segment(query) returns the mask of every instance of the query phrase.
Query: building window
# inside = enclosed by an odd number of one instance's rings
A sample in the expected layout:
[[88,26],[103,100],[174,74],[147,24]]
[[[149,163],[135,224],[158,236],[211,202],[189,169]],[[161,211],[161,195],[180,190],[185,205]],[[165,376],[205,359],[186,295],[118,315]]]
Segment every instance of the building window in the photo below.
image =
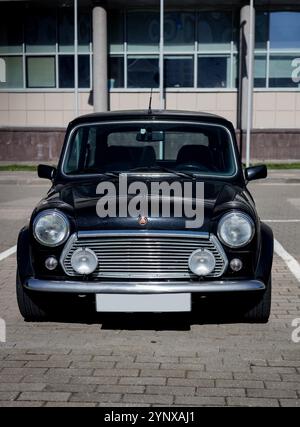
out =
[[197,30],[198,36],[198,43],[199,49],[207,51],[219,51],[230,50],[232,40],[235,41],[234,38],[233,16],[231,12],[216,12],[203,12],[199,13],[198,18],[198,26]]
[[275,12],[258,12],[256,18],[256,32],[254,85],[258,88],[298,88],[300,83],[300,12],[273,11]]
[[165,13],[164,32],[164,43],[166,51],[171,52],[171,51],[187,53],[188,52],[193,52],[194,48],[195,40],[195,14],[186,12],[169,12]]
[[16,56],[5,56],[7,57],[2,57],[5,63],[6,73],[6,82],[0,82],[0,87],[1,89],[18,88],[22,88],[23,86],[23,70],[22,57]]
[[0,11],[0,54],[11,54],[22,53],[23,33],[23,27],[22,18],[21,14],[16,14],[14,6],[10,5],[2,6],[1,4]]
[[127,40],[128,52],[132,52],[137,53],[141,52],[145,53],[146,52],[157,53],[159,48],[159,40],[160,28],[159,13],[150,11],[144,11],[131,11],[127,12]]
[[267,66],[267,62],[266,55],[264,54],[256,54],[255,56],[254,69],[254,86],[260,88],[266,87],[266,80]]
[[[74,15],[72,7],[49,7],[37,8],[30,6],[18,4],[18,14],[15,7],[0,3],[0,56],[6,64],[6,83],[0,83],[0,89],[27,89],[42,88],[51,89],[66,88],[70,89],[74,88]],[[92,71],[90,65],[92,56],[91,41],[91,10],[85,9],[79,9],[78,18],[78,82],[79,88],[91,89],[91,75]]]
[[[293,63],[295,59],[294,55],[280,55],[276,54],[270,56],[269,74],[269,87],[283,88],[294,87],[298,87],[299,80],[295,75],[295,82],[292,77],[293,69]],[[300,58],[299,60],[298,67],[300,64]],[[300,72],[299,75],[300,78]]]
[[45,9],[28,9],[26,14],[25,23],[25,36],[26,52],[32,53],[39,52],[37,53],[51,52],[55,52],[56,34],[56,13],[54,9],[43,8]]
[[192,56],[164,56],[164,78],[166,87],[173,87],[177,88],[184,87],[193,87],[193,72],[194,68]]
[[[74,88],[74,55],[59,55],[59,88]],[[79,87],[84,88],[89,88],[89,82],[90,66],[89,59],[87,55],[78,55],[78,83]]]
[[124,87],[124,60],[123,56],[111,56],[109,62],[109,77],[110,75],[109,84],[109,88],[111,89],[116,88],[120,88]]
[[[74,13],[72,8],[59,8],[58,11],[58,44],[59,52],[66,53],[74,53]],[[85,52],[89,52],[90,48],[91,36],[91,22],[90,13],[81,10],[78,14],[78,51],[81,53]]]
[[55,59],[53,55],[48,57],[44,56],[40,57],[36,56],[29,57],[29,55],[26,59],[27,81],[27,88],[55,88],[56,84],[55,77]]
[[128,56],[128,88],[154,88],[158,87],[158,84],[156,76],[158,72],[158,57],[152,56],[142,57],[138,57]]
[[225,88],[229,86],[228,78],[230,74],[230,57],[217,55],[215,56],[210,56],[206,57],[200,56],[198,59],[198,87],[205,88]]
[[[164,17],[164,87],[169,88],[216,88],[221,89],[236,88],[237,62],[237,41],[235,13],[223,11],[216,12],[178,11],[166,11]],[[110,13],[109,20],[113,25],[109,25],[109,88],[158,88],[159,62],[160,16],[158,11],[148,10],[127,11]],[[211,73],[208,67],[212,67]]]

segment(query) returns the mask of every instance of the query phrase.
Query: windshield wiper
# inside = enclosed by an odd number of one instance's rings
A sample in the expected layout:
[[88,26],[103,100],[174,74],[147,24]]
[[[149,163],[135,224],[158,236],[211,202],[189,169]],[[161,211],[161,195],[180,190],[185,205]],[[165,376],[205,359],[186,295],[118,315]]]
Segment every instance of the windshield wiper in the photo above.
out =
[[115,178],[119,177],[120,174],[124,172],[120,171],[121,172],[103,172],[99,171],[99,169],[91,167],[89,168],[83,168],[78,171],[79,173],[88,174],[92,173],[93,174],[97,174],[102,178]]
[[170,173],[178,176],[188,178],[195,179],[195,175],[192,173],[183,172],[177,171],[176,170],[156,165],[158,166],[146,166],[129,169],[128,172],[139,172],[148,171],[158,171]]

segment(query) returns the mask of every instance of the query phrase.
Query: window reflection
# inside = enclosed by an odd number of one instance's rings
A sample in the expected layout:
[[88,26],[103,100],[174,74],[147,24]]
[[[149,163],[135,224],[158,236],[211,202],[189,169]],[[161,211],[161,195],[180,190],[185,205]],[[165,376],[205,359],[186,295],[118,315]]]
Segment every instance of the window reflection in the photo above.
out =
[[[59,60],[59,88],[74,88],[74,55],[60,55]],[[88,88],[90,85],[90,72],[89,55],[78,55],[78,86],[81,88]]]
[[198,57],[198,87],[203,88],[225,88],[230,85],[228,81],[229,75],[228,63],[231,57],[221,56],[214,56],[210,57]]
[[215,12],[203,12],[199,13],[198,22],[198,41],[200,50],[217,50],[226,48],[230,50],[230,44],[233,38],[232,12]]
[[112,89],[116,88],[120,88],[124,86],[124,58],[120,56],[112,56],[114,57],[110,57],[109,64],[109,88]]
[[133,52],[158,52],[159,44],[160,28],[159,13],[151,11],[144,10],[142,11],[129,11],[127,14],[127,33],[128,51]]
[[42,53],[43,52],[55,52],[56,34],[56,14],[55,9],[34,9],[30,8],[27,9],[25,25],[25,33],[26,51],[31,53],[36,52]]
[[158,57],[128,57],[128,88],[154,88],[158,87],[157,75],[158,73]]
[[164,37],[165,49],[168,51],[174,50],[177,51],[192,51],[194,47],[195,35],[195,16],[193,13],[177,12],[171,12],[165,13],[164,30]]
[[270,15],[270,34],[269,32],[270,40],[270,45],[271,49],[300,49],[300,12],[272,12]]
[[255,77],[254,81],[255,87],[295,88],[299,86],[298,70],[297,66],[300,55],[300,12],[274,11],[270,12],[258,12],[256,16],[256,42],[255,46],[256,50],[255,73]]
[[294,63],[293,65],[294,60],[294,56],[284,55],[271,55],[270,60],[270,68],[269,83],[269,87],[298,87],[299,81],[295,78],[293,80]]
[[187,56],[177,57],[167,56],[164,60],[165,87],[174,87],[178,88],[183,87],[193,87],[193,59],[191,56]]

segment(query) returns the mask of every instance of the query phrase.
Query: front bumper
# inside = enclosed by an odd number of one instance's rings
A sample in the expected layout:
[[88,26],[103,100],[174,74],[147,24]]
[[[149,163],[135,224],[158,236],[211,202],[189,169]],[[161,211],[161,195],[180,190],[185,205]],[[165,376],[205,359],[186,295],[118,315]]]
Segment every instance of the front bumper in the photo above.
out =
[[265,290],[265,285],[262,281],[256,280],[235,280],[221,281],[223,280],[194,282],[186,281],[160,281],[144,282],[138,281],[106,282],[70,281],[40,280],[33,278],[28,278],[24,284],[25,288],[32,291],[84,294],[137,294],[156,294],[179,293],[200,293],[204,294],[209,293],[261,291]]

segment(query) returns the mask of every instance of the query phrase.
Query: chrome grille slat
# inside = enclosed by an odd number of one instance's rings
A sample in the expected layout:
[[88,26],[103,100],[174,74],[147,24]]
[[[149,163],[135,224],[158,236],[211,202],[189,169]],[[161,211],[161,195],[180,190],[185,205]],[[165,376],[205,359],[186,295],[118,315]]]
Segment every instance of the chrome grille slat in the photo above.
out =
[[80,247],[89,247],[95,252],[99,260],[99,264],[96,270],[91,276],[93,278],[105,277],[116,278],[181,278],[197,278],[189,269],[188,262],[190,254],[195,250],[201,248],[209,249],[215,256],[216,265],[214,270],[208,277],[218,277],[222,275],[227,265],[227,261],[226,256],[220,244],[217,240],[215,236],[194,237],[189,233],[176,234],[176,231],[167,235],[156,233],[154,236],[134,233],[132,237],[129,232],[124,233],[120,232],[112,233],[109,238],[104,234],[97,232],[94,237],[84,237],[72,235],[66,245],[61,258],[62,267],[69,276],[77,276],[71,265],[71,257],[74,251]]

